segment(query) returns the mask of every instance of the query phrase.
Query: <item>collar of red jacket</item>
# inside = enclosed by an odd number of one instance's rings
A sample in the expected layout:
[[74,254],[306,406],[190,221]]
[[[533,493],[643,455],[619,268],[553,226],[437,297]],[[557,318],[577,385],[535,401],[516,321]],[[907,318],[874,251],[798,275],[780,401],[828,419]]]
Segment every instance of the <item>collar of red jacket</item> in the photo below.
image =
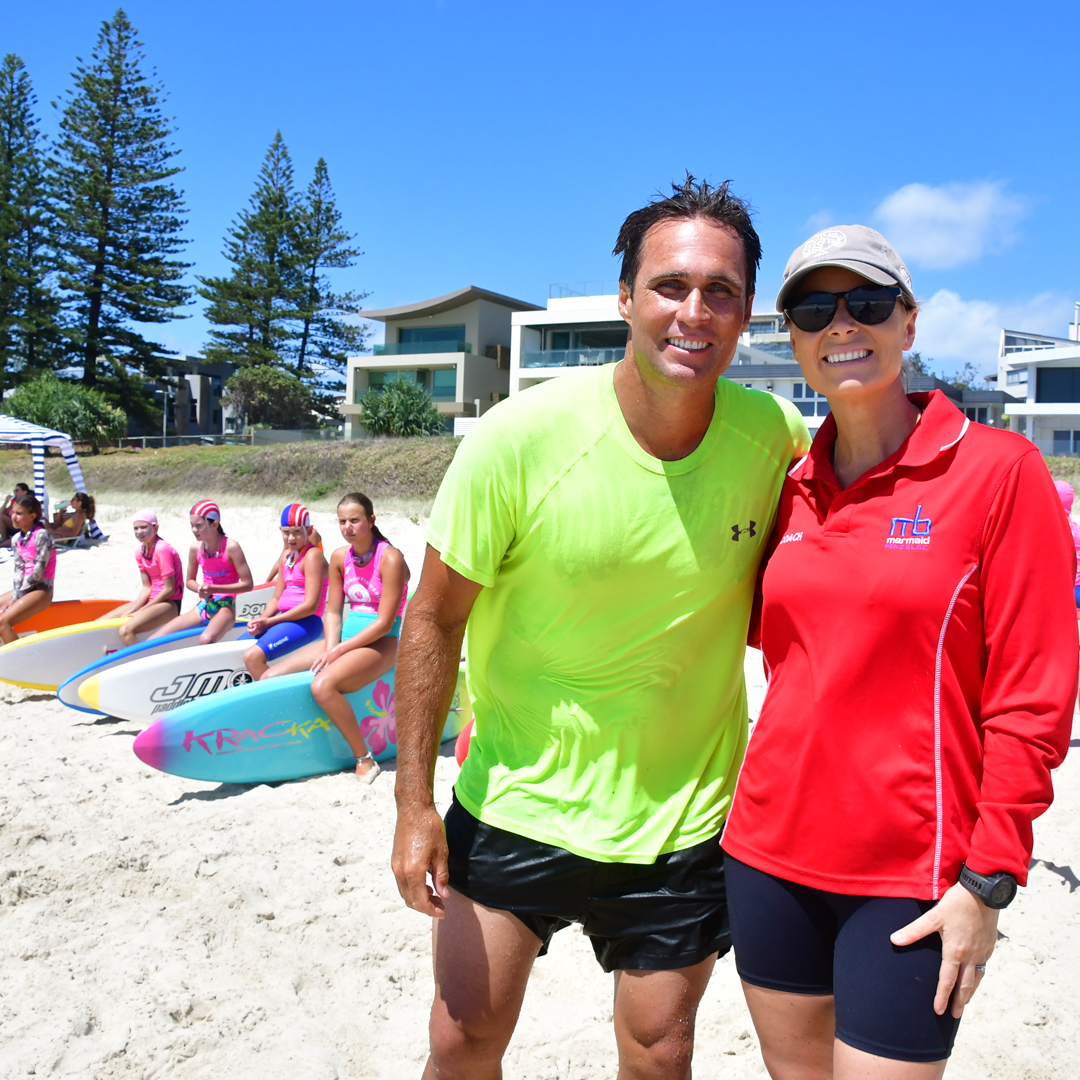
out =
[[[922,412],[922,417],[911,434],[895,452],[861,477],[856,483],[885,474],[897,467],[915,467],[927,464],[956,446],[967,431],[970,421],[939,389],[926,393],[912,393],[907,396]],[[810,450],[788,474],[799,483],[807,483],[815,480],[840,488],[832,466],[833,449],[837,434],[836,421],[831,413],[825,418],[814,439]]]

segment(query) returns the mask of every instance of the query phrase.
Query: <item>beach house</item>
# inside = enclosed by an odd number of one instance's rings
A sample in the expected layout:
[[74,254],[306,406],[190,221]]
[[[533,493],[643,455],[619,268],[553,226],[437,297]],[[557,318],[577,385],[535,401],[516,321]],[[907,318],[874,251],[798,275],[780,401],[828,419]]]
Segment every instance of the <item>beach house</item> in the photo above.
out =
[[1062,338],[1005,329],[1001,330],[998,360],[998,386],[1018,398],[1007,406],[1008,426],[1035,443],[1043,454],[1080,456],[1080,332],[1075,321],[1069,328],[1069,338]]
[[514,313],[539,311],[538,306],[472,285],[441,296],[397,307],[362,311],[362,318],[385,323],[385,342],[375,345],[371,355],[348,357],[345,400],[339,408],[345,419],[345,439],[363,435],[360,402],[369,390],[377,391],[399,380],[418,384],[428,392],[451,432],[456,419],[477,417],[510,392],[510,366],[511,319]]

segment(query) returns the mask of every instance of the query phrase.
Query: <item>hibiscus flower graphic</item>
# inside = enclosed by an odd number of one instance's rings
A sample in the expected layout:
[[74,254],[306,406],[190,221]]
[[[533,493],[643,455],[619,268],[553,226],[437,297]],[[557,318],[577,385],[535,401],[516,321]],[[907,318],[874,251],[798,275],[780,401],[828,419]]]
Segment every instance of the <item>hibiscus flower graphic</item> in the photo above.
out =
[[374,701],[369,699],[366,704],[369,714],[359,721],[360,732],[372,754],[377,755],[385,751],[388,745],[396,743],[396,720],[393,694],[388,683],[380,679],[376,683],[373,695]]

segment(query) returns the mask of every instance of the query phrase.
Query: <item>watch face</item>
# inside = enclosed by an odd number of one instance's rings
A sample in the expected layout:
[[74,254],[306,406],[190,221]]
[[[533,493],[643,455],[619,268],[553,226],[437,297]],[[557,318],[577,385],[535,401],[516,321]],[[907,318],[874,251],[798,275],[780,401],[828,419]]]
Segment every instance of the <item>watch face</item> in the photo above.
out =
[[1012,900],[1017,890],[1017,884],[1014,879],[1009,876],[1003,876],[994,885],[989,896],[989,906],[996,907],[1004,907]]

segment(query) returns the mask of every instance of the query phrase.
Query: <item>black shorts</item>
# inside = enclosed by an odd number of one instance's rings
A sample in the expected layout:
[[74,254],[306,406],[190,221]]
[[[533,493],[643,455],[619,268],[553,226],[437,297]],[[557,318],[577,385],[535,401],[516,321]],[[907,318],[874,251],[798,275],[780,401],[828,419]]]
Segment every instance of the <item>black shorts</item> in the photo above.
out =
[[753,985],[791,993],[835,996],[836,1038],[855,1048],[881,1057],[910,1062],[933,1062],[949,1057],[959,1023],[949,1012],[939,1017],[933,1010],[942,952],[941,937],[936,933],[908,947],[892,946],[889,936],[927,911],[934,902],[902,898],[856,896],[826,892],[788,881],[753,868],[727,855],[725,864],[736,966],[742,980]]
[[723,859],[718,836],[695,846],[661,856],[652,864],[609,863],[594,861],[480,822],[461,806],[455,798],[445,818],[451,888],[479,904],[513,914],[541,940],[540,956],[546,952],[554,932],[576,922],[581,923],[604,970],[672,970],[698,964],[713,954],[724,955],[730,948]]

